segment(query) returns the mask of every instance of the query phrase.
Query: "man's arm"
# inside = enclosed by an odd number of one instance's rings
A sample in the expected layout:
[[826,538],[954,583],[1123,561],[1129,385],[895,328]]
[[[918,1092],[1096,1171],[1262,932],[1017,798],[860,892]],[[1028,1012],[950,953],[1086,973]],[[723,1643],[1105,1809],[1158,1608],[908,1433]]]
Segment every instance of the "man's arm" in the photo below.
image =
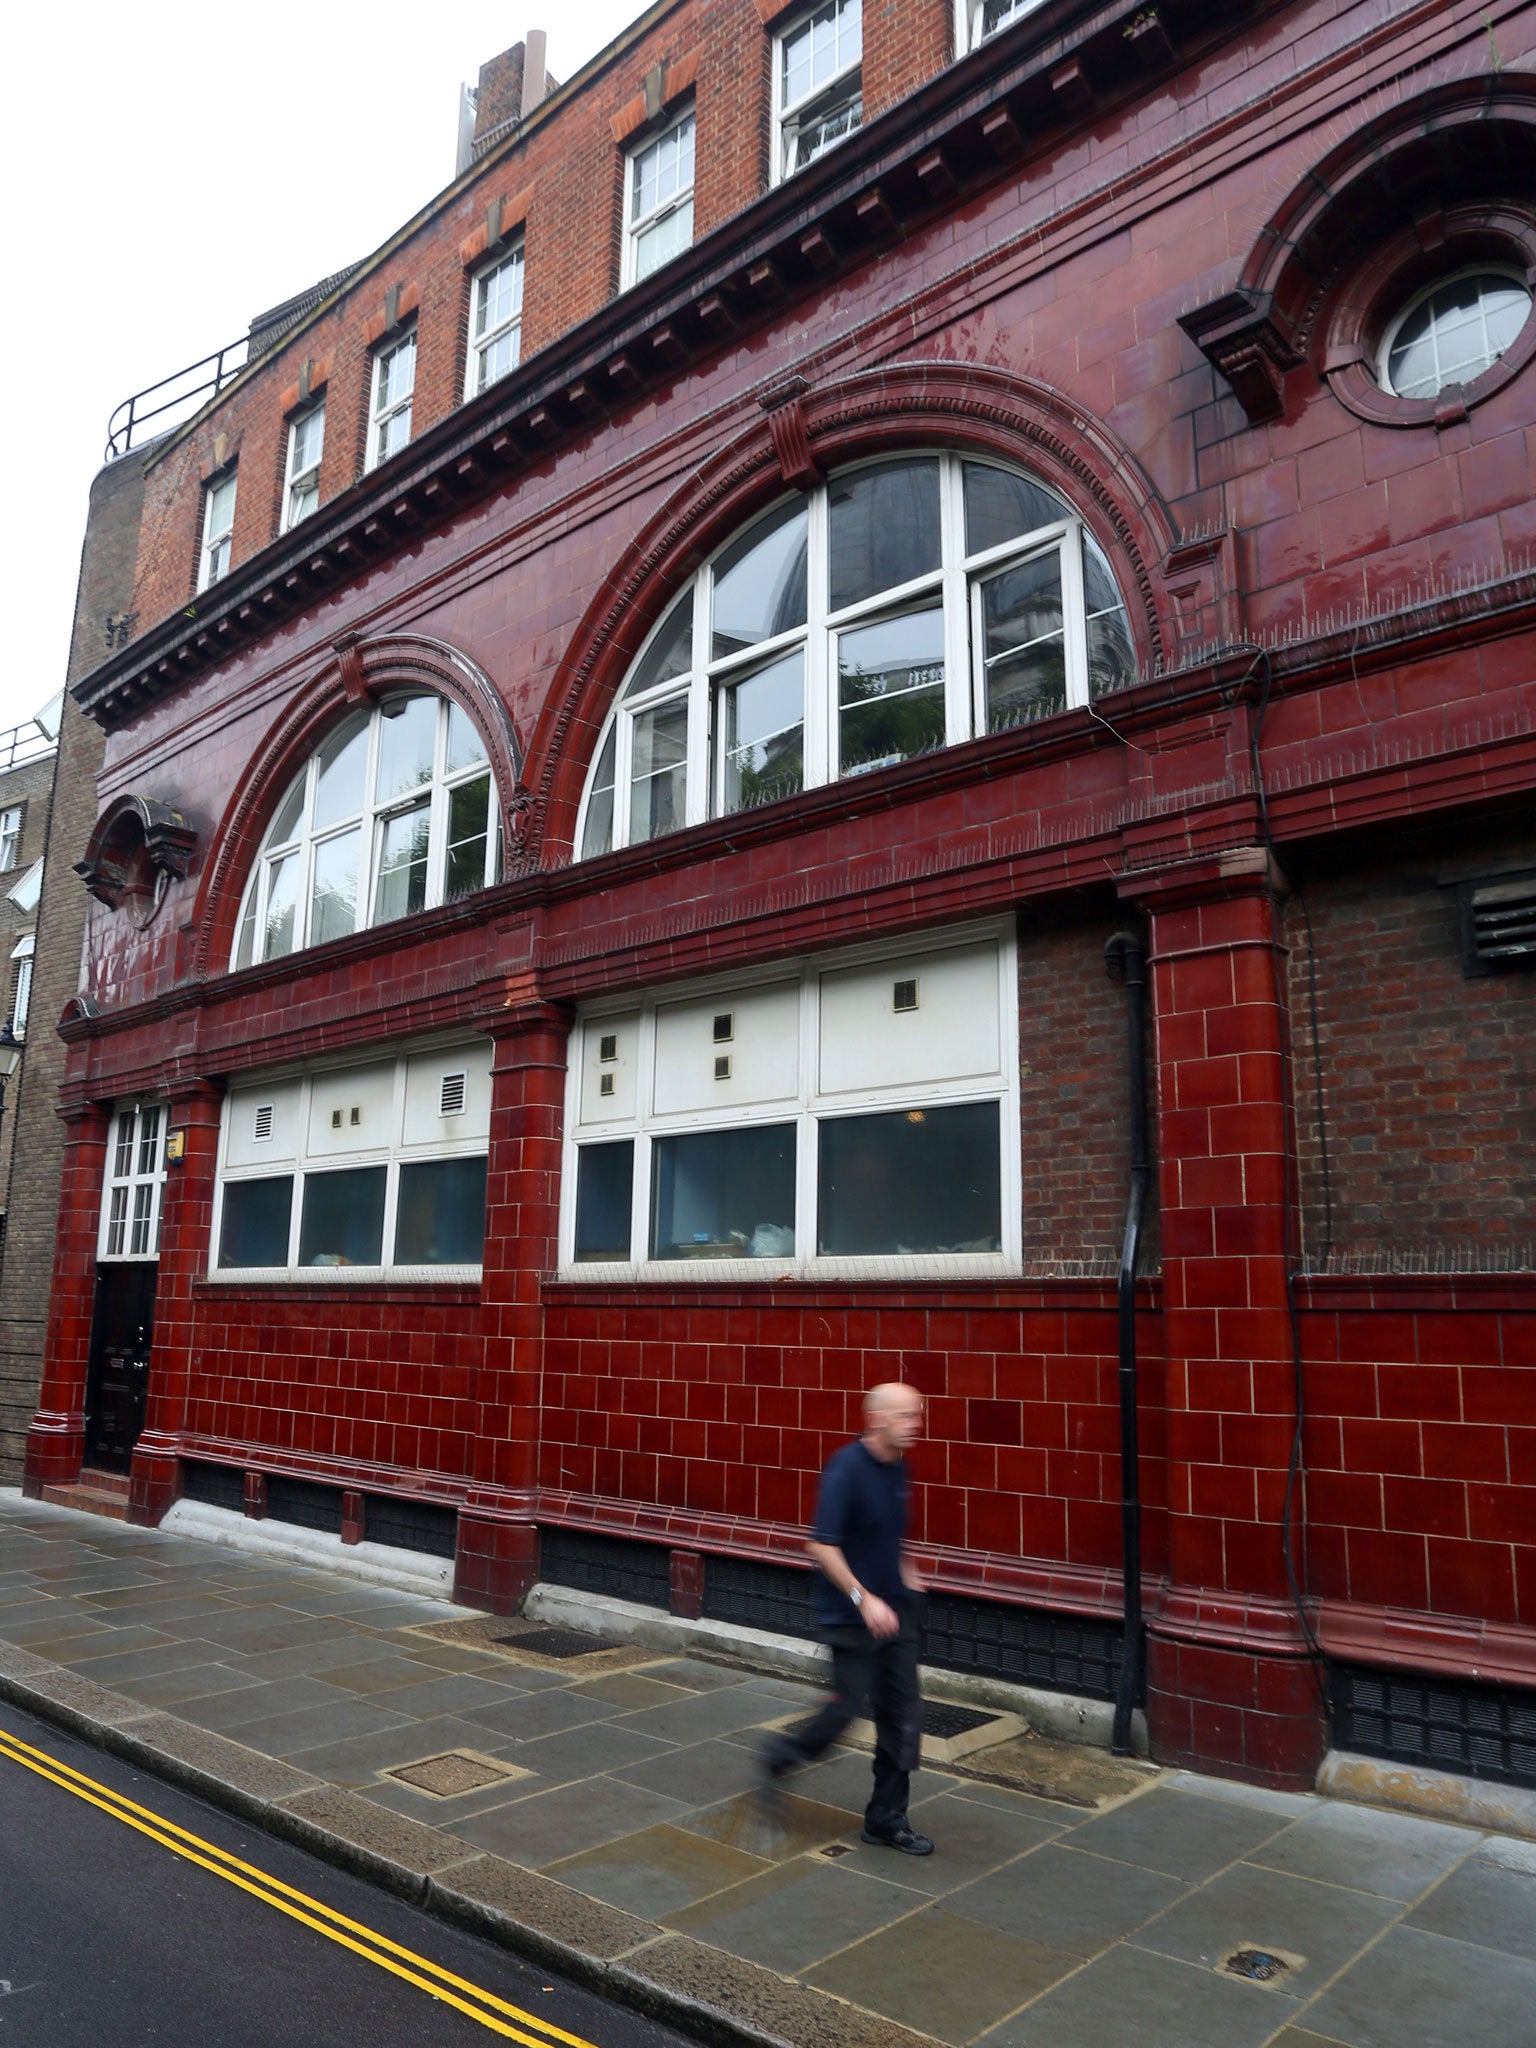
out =
[[812,1539],[807,1544],[807,1551],[812,1561],[842,1594],[851,1597],[856,1588],[860,1594],[857,1610],[868,1631],[877,1639],[889,1638],[899,1633],[900,1623],[898,1615],[885,1601],[861,1587],[839,1547]]

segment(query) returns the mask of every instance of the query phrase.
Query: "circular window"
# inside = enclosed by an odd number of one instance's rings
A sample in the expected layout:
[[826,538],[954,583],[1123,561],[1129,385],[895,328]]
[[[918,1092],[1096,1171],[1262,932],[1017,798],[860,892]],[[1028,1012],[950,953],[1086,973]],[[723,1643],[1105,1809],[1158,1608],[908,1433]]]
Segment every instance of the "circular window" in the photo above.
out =
[[1532,309],[1532,290],[1515,271],[1478,266],[1419,290],[1388,326],[1380,346],[1377,378],[1386,391],[1402,399],[1432,400],[1448,385],[1468,385],[1507,352],[1523,330]]

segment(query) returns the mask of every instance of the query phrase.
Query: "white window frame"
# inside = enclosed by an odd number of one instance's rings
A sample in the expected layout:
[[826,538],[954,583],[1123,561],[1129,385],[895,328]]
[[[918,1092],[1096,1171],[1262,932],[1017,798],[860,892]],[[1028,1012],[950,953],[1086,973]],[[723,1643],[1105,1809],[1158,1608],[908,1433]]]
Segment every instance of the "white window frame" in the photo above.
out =
[[[690,217],[689,245],[693,239],[693,208],[696,174],[696,110],[692,101],[657,132],[649,135],[625,156],[623,195],[624,221],[622,285],[626,289],[674,259],[666,257],[642,273],[640,269],[640,247],[645,235],[686,206]],[[646,157],[679,135],[686,126],[689,133],[690,176],[686,186],[681,186],[644,215],[635,214],[640,169]]]
[[[1441,291],[1470,277],[1497,278],[1526,290],[1528,300],[1527,324],[1536,312],[1536,304],[1531,304],[1531,288],[1529,278],[1513,266],[1490,261],[1465,266],[1439,277],[1412,294],[1386,328],[1377,352],[1376,379],[1383,391],[1394,397],[1403,397],[1392,380],[1390,372],[1391,356],[1403,328],[1415,314]],[[1488,371],[1508,353],[1509,347],[1493,356],[1468,378],[1444,379],[1428,397],[1436,397],[1453,381],[1458,384],[1473,382]],[[1425,394],[1420,394],[1404,402],[1425,402]],[[1438,364],[1439,351],[1437,342],[1436,355]]]
[[33,981],[36,934],[27,934],[18,940],[10,956],[17,963],[15,985],[9,1020],[14,1037],[19,1040],[25,1040]]
[[[806,119],[850,97],[850,86],[860,95],[860,112],[848,135],[863,126],[862,85],[864,78],[864,48],[862,44],[862,0],[818,0],[814,7],[804,8],[774,32],[774,149],[770,174],[775,185],[791,177],[846,141],[846,135],[838,136],[804,164],[791,164],[791,157]],[[860,32],[858,54],[796,99],[787,98],[783,56],[789,43],[818,16],[836,9],[834,17],[855,14]]]
[[116,1103],[109,1128],[98,1241],[98,1257],[101,1261],[151,1263],[158,1260],[166,1168],[165,1143],[169,1110],[165,1102],[132,1099]]
[[[44,858],[40,856],[28,866],[23,875],[7,893],[8,900],[15,904],[23,914],[31,914],[38,909],[44,869]],[[1,870],[5,863],[0,863]]]
[[958,54],[963,55],[994,39],[1016,23],[1045,4],[1045,0],[1013,0],[1009,14],[987,34],[981,33],[986,0],[956,0],[956,48]]
[[18,864],[25,806],[17,805],[0,810],[0,873],[12,870]]
[[[368,434],[364,469],[370,472],[410,443],[412,436],[412,423],[417,366],[417,327],[414,318],[402,333],[375,349],[372,359]],[[411,357],[411,379],[408,389],[390,395],[385,388],[386,369],[408,349]],[[403,415],[406,423],[404,441],[387,455],[383,451],[383,442],[389,427]]]
[[[231,466],[204,485],[204,517],[197,589],[201,592],[211,587],[227,575],[231,564],[233,527],[237,500],[238,470]],[[218,510],[226,486],[228,490],[227,514]]]
[[[837,637],[851,628],[901,614],[942,596],[945,680],[945,747],[988,733],[983,638],[978,624],[980,591],[996,574],[1054,550],[1060,552],[1067,710],[1089,704],[1088,619],[1084,599],[1084,550],[1095,549],[1114,584],[1113,572],[1091,532],[1063,501],[1061,519],[970,555],[966,551],[963,476],[967,461],[1020,476],[1028,473],[952,451],[916,449],[851,465],[834,472],[831,483],[906,460],[934,460],[940,465],[941,566],[904,585],[891,587],[833,613],[829,608],[830,486],[824,482],[805,495],[809,526],[807,624],[712,660],[711,623],[714,565],[751,526],[731,536],[693,576],[693,637],[690,669],[634,695],[621,687],[594,749],[577,825],[577,858],[632,845],[631,799],[634,726],[638,718],[674,703],[688,702],[687,794],[682,829],[724,814],[723,747],[715,699],[732,679],[802,647],[805,653],[803,788],[840,780]],[[612,824],[609,848],[585,851],[587,822],[610,733],[615,741]],[[674,595],[631,667],[633,677],[670,621],[681,591]]]
[[[321,465],[323,460],[326,407],[324,398],[291,419],[288,432],[282,530],[290,532],[318,509]],[[319,439],[311,454],[308,440],[309,430],[318,425]],[[313,493],[313,503],[305,503]]]
[[[599,1284],[640,1280],[675,1286],[791,1277],[826,1279],[1017,1276],[1023,1267],[1016,936],[1010,925],[991,923],[772,964],[732,977],[669,987],[660,996],[614,998],[583,1007],[572,1030],[567,1068],[559,1234],[559,1272],[563,1280]],[[818,1125],[824,1121],[908,1109],[987,1104],[999,1105],[1000,1248],[999,1252],[817,1255]],[[907,962],[990,942],[997,950],[999,1070],[996,1075],[930,1082],[919,1077],[894,1087],[824,1094],[817,1089],[818,1017],[822,977],[881,961]],[[711,1258],[696,1264],[647,1256],[654,1140],[672,1135],[788,1125],[796,1126],[796,1254],[791,1257]],[[799,1089],[797,1097],[721,1111],[655,1112],[656,1008],[696,998],[726,1004],[756,988],[799,979]],[[631,1196],[631,1257],[626,1260],[574,1260],[579,1154],[586,1147],[627,1140],[634,1142]],[[586,1038],[598,1038],[613,1019],[638,1013],[634,1112],[607,1120],[581,1120]]]
[[[309,937],[316,851],[355,830],[362,832],[354,933],[398,920],[374,917],[374,904],[388,822],[419,808],[425,797],[430,814],[425,898],[420,910],[400,914],[416,916],[441,905],[446,897],[451,801],[454,791],[483,777],[489,781],[485,867],[481,887],[491,886],[500,876],[502,851],[500,799],[495,774],[479,733],[458,706],[430,691],[408,690],[387,693],[369,715],[362,806],[315,829],[311,824],[322,753],[338,731],[334,727],[285,789],[273,818],[280,819],[296,782],[303,780],[304,792],[293,833],[279,842],[264,836],[242,899],[232,969],[289,956],[319,942]],[[376,794],[381,735],[392,706],[427,697],[438,706],[431,779],[384,799]],[[275,864],[296,855],[299,861],[293,947],[270,955],[264,951],[268,897]],[[476,757],[458,769],[447,766],[454,711],[458,710],[480,750]],[[252,935],[248,958],[244,958],[247,927]]]
[[[317,1063],[302,1070],[287,1068],[232,1083],[222,1109],[207,1277],[216,1284],[293,1284],[345,1286],[387,1280],[395,1283],[460,1285],[480,1281],[483,1263],[398,1265],[388,1255],[396,1239],[401,1168],[410,1164],[489,1156],[489,1135],[477,1131],[466,1137],[411,1144],[405,1139],[406,1089],[411,1063],[441,1059],[448,1068],[485,1043],[461,1038],[448,1043],[423,1042],[383,1051],[372,1059],[355,1051],[344,1060]],[[387,1168],[381,1241],[386,1256],[379,1265],[336,1267],[298,1264],[305,1180],[333,1172],[380,1166]],[[306,1146],[315,1084],[334,1082],[338,1074],[393,1063],[389,1130],[380,1144],[343,1152],[311,1153]],[[286,1266],[226,1267],[219,1264],[226,1188],[243,1182],[281,1179],[286,1171],[293,1179]],[[299,1081],[294,1127],[297,1134],[294,1149],[231,1168],[228,1157],[234,1113],[250,1109],[268,1087]]]
[[[464,395],[468,401],[516,368],[520,360],[520,334],[525,284],[525,248],[522,238],[472,274]],[[513,311],[495,325],[480,331],[490,284],[503,270],[516,267]],[[510,362],[493,377],[484,374],[489,353],[503,340],[511,340]]]

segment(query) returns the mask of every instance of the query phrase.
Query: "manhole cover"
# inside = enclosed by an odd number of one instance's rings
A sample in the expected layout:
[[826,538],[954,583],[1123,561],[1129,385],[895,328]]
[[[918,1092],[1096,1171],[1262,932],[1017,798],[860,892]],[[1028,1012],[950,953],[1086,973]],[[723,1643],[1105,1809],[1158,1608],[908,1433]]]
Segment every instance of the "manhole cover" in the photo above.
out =
[[537,1626],[519,1632],[493,1638],[497,1643],[517,1651],[524,1651],[556,1659],[564,1659],[613,1650],[622,1646],[617,1643],[576,1630],[549,1626]]
[[1224,1958],[1221,1967],[1227,1973],[1260,1984],[1275,1983],[1290,1973],[1295,1959],[1260,1947],[1244,1946],[1233,1951]]
[[994,1713],[941,1702],[924,1700],[922,1727],[924,1735],[947,1739],[970,1732],[998,1718]]
[[452,1751],[386,1770],[382,1773],[440,1798],[449,1798],[492,1784],[530,1775],[519,1767],[501,1765],[470,1752]]
[[827,1860],[835,1860],[852,1853],[852,1845],[841,1842],[836,1842],[823,1847],[818,1853]]

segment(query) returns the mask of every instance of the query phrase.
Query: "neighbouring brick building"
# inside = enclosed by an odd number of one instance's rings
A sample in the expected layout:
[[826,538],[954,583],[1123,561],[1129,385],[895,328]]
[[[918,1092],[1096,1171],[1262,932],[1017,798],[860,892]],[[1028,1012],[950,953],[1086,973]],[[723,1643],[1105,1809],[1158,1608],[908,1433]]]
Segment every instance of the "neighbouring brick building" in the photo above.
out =
[[666,0],[558,88],[534,39],[486,68],[467,168],[377,254],[281,311],[241,375],[132,465],[144,498],[127,645],[76,675],[74,698],[106,743],[87,845],[86,985],[64,1009],[62,1198],[45,1371],[26,1458],[33,1492],[115,1466],[150,1523],[179,1495],[453,1552],[461,1597],[506,1608],[540,1575],[728,1618],[799,1627],[800,1541],[819,1467],[872,1379],[903,1374],[928,1396],[914,1495],[935,1660],[1105,1694],[1123,1661],[1118,1275],[1133,1162],[1138,948],[1145,948],[1155,1201],[1125,1286],[1138,1357],[1146,1708],[1156,1755],[1296,1784],[1334,1741],[1536,1783],[1536,1269],[1532,1240],[1536,718],[1535,8],[1324,0],[1213,8],[1052,0]]

